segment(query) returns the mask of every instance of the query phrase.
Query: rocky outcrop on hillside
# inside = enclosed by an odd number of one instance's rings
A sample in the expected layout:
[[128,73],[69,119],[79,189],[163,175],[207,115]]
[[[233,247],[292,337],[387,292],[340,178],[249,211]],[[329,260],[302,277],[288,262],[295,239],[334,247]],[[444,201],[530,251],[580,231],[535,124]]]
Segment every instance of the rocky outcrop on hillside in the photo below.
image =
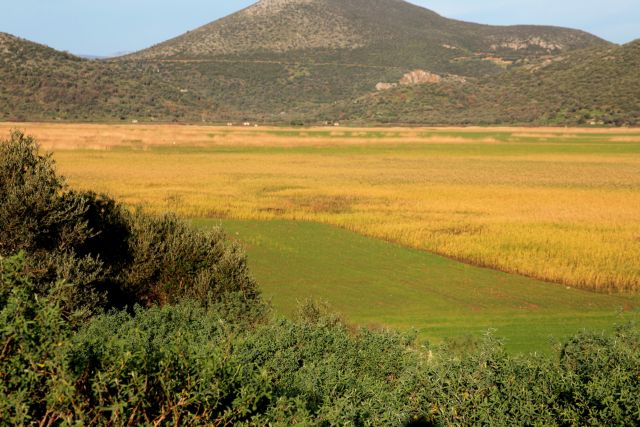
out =
[[490,46],[490,50],[496,51],[500,49],[508,49],[516,51],[526,50],[532,47],[543,49],[550,53],[564,49],[563,44],[552,42],[540,37],[531,37],[526,39],[522,39],[516,38],[505,40]]
[[376,85],[376,90],[381,91],[388,90],[400,86],[410,86],[426,84],[438,84],[446,80],[452,80],[463,81],[464,79],[457,76],[449,76],[445,77],[425,70],[418,69],[409,72],[403,75],[401,79],[396,83],[389,83],[381,82]]
[[415,70],[406,74],[400,79],[399,84],[404,86],[408,86],[420,84],[436,84],[442,82],[442,77],[437,74],[422,70]]

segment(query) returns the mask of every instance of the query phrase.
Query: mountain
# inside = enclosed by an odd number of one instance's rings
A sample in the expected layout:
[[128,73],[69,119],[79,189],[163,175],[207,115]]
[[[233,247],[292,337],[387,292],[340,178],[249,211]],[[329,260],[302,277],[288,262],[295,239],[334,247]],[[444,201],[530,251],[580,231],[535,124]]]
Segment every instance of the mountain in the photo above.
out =
[[[0,119],[116,121],[259,121],[285,123],[329,120],[338,117],[360,120],[409,122],[423,118],[422,100],[429,100],[430,92],[447,91],[452,99],[481,88],[502,87],[498,82],[509,82],[518,91],[517,84],[534,70],[542,69],[563,74],[563,81],[571,79],[571,72],[562,71],[560,64],[571,68],[573,55],[584,51],[586,56],[617,47],[583,31],[553,27],[531,26],[489,26],[447,19],[431,11],[400,0],[262,0],[252,6],[176,38],[138,52],[106,60],[86,60],[0,32]],[[470,121],[487,121],[487,111],[479,109],[466,117]],[[394,102],[398,93],[415,101],[400,105]],[[386,111],[378,102],[388,103],[399,111]],[[457,115],[444,117],[442,122],[466,114],[458,111]],[[446,103],[448,96],[438,95],[439,102]],[[494,114],[496,120],[511,116]],[[500,109],[493,104],[489,112]]]
[[533,26],[516,26],[504,27],[475,24],[447,19],[427,9],[399,0],[262,0],[248,8],[183,35],[129,56],[123,59],[166,60],[205,60],[221,59],[268,60],[284,62],[355,64],[409,70],[421,67],[437,73],[449,73],[465,75],[482,75],[500,71],[505,63],[516,63],[596,45],[605,45],[605,41],[581,31],[553,27]]
[[622,46],[601,46],[578,51],[538,64],[519,68],[498,75],[477,80],[397,87],[371,94],[333,106],[321,114],[356,122],[442,124],[528,124],[551,125],[640,125],[640,86],[637,81],[640,76],[640,39]]

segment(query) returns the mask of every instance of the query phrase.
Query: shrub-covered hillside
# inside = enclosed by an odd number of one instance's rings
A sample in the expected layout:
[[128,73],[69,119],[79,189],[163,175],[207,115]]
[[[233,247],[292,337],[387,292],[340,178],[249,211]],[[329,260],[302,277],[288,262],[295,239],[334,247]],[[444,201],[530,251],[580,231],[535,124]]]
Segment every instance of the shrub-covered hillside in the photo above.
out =
[[[535,122],[541,115],[519,111],[533,90],[541,111],[554,113],[559,123],[575,123],[572,116],[565,117],[555,110],[560,93],[553,88],[538,90],[535,84],[526,83],[522,92],[518,82],[502,86],[504,71],[539,65],[584,50],[615,48],[612,44],[580,30],[534,25],[492,26],[447,19],[434,12],[402,0],[262,0],[248,8],[147,49],[111,60],[88,61],[0,32],[0,120],[215,122],[313,123],[349,119],[378,123],[494,123]],[[416,71],[452,83],[429,88],[419,86],[414,97],[409,90],[391,98],[383,97],[352,105],[353,101],[376,92],[379,84],[394,85]],[[601,110],[603,103],[588,96],[599,92],[603,85],[592,88],[582,85],[579,109]],[[583,84],[578,74],[557,70],[564,86]],[[620,94],[634,87],[634,82],[610,79],[608,85]],[[605,94],[608,107],[627,113],[627,107]],[[473,83],[478,79],[490,81],[479,86],[455,84],[466,81]]]
[[464,350],[418,344],[411,336],[393,332],[354,329],[316,303],[301,306],[297,320],[274,319],[260,299],[239,249],[226,242],[220,230],[208,235],[193,231],[171,216],[158,218],[125,209],[109,198],[70,190],[56,174],[51,156],[39,154],[34,140],[16,132],[0,145],[0,415],[0,425],[530,425],[637,425],[640,420],[640,330],[632,325],[619,328],[613,337],[583,332],[558,347],[555,358],[507,355],[499,340],[488,334],[483,341]]
[[324,116],[336,116],[344,119],[368,123],[454,124],[460,125],[481,124],[595,125],[640,125],[640,85],[636,84],[640,68],[640,40],[621,46],[611,46],[592,48],[578,51],[545,63],[524,67],[483,79],[399,88],[368,95],[352,102],[344,103],[325,112]]

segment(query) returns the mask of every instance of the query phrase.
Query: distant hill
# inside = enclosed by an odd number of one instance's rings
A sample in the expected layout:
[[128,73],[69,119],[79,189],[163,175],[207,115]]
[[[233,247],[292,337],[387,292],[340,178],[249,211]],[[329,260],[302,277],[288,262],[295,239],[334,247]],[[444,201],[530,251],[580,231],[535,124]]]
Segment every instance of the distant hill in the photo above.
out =
[[[341,117],[358,121],[407,122],[440,120],[437,115],[425,116],[422,100],[429,99],[429,93],[450,92],[452,99],[479,88],[514,86],[540,70],[545,73],[559,72],[568,86],[573,73],[562,69],[574,65],[573,55],[584,50],[586,56],[617,47],[583,31],[553,27],[531,26],[489,26],[447,19],[431,11],[400,0],[262,0],[248,8],[183,35],[139,52],[107,60],[86,60],[5,34],[0,34],[0,119],[36,120],[139,121],[263,121],[283,123],[331,120]],[[468,114],[443,115],[443,124],[464,115],[469,122],[514,119],[508,115],[495,114],[495,104],[487,111],[471,106]],[[437,95],[438,101],[445,107],[449,95]],[[406,105],[396,101],[397,94],[410,99]],[[388,112],[381,104],[389,104]]]
[[621,46],[602,46],[574,52],[543,63],[520,68],[487,78],[463,82],[449,82],[394,88],[365,96],[353,101],[345,102],[331,108],[323,114],[359,122],[442,124],[502,124],[581,125],[585,124],[610,125],[640,125],[640,40]]
[[483,75],[502,70],[497,57],[508,62],[529,61],[539,57],[607,43],[593,35],[580,31],[553,27],[533,26],[518,26],[502,27],[476,24],[447,19],[427,9],[399,0],[262,0],[248,8],[156,46],[128,56],[124,59],[171,60],[200,60],[220,58],[289,61],[309,63],[328,62],[408,69],[423,68],[433,72],[467,75]]
[[183,92],[169,81],[157,76],[157,68],[152,65],[129,62],[114,63],[84,59],[0,32],[0,120],[20,121],[25,120],[69,120],[80,121],[129,120],[136,118],[167,120],[177,119],[192,120],[192,112],[203,107],[192,94]]

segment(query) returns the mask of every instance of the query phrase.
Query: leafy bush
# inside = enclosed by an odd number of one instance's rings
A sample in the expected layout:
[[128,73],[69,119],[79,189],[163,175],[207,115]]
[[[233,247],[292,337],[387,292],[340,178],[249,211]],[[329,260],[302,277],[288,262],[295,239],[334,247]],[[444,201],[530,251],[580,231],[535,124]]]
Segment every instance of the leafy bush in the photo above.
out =
[[73,316],[64,316],[62,307],[68,286],[59,283],[51,287],[48,294],[38,296],[35,285],[25,273],[25,264],[24,255],[6,259],[0,258],[0,347],[2,351],[0,355],[0,404],[1,424],[6,425],[16,425],[40,421],[46,422],[51,412],[68,411],[69,394],[73,394],[73,384],[69,381],[61,361],[70,346],[71,329],[77,319]]
[[138,296],[137,300],[143,302],[152,302],[173,303],[184,297],[205,301],[212,295],[223,295],[230,292],[240,292],[248,299],[255,299],[257,295],[254,280],[249,276],[245,256],[238,244],[225,243],[225,236],[221,229],[215,229],[208,233],[196,231],[172,216],[156,218],[138,212],[130,216],[131,230],[129,245],[132,262],[124,272],[124,280]]
[[67,250],[79,241],[85,240],[91,234],[81,219],[87,208],[82,201],[71,194],[62,197],[61,193],[65,187],[64,180],[55,174],[54,163],[50,155],[39,155],[36,141],[18,132],[13,132],[9,141],[3,141],[0,148],[0,252],[4,254],[16,252],[20,250],[31,252],[40,251]]
[[247,300],[257,300],[255,283],[249,275],[244,254],[237,245],[228,243],[221,229],[206,233],[194,231],[172,216],[154,217],[139,212],[131,213],[108,197],[89,192],[70,191],[61,177],[57,176],[51,155],[40,155],[36,140],[14,131],[8,141],[0,141],[0,255],[7,256],[24,250],[35,282],[45,286],[61,279],[74,284],[74,296],[65,300],[70,311],[87,306],[94,311],[139,303],[147,305],[176,301],[186,296],[204,301],[221,298],[228,293],[241,292]]
[[0,317],[1,344],[4,349],[0,363],[3,385],[0,389],[3,413],[11,416],[5,419],[16,424],[41,421],[89,424],[136,424],[163,423],[264,425],[269,423],[294,424],[400,424],[407,420],[409,409],[404,397],[412,388],[417,355],[410,351],[404,338],[396,334],[363,332],[353,336],[344,325],[324,317],[307,322],[274,321],[258,325],[250,321],[240,322],[227,318],[229,301],[207,306],[191,302],[147,309],[139,307],[133,313],[121,312],[99,316],[75,333],[60,307],[56,286],[46,297],[36,297],[31,282],[22,278],[18,272],[24,269],[22,258],[11,258],[0,263],[3,283]]
[[421,397],[424,408],[428,408],[428,420],[451,425],[635,425],[640,421],[640,353],[639,349],[640,331],[636,325],[620,326],[612,337],[583,332],[573,337],[564,344],[557,358],[532,355],[514,357],[506,354],[500,342],[489,334],[478,350],[460,357],[450,357],[447,348],[440,352],[439,359],[433,368],[421,372]]
[[62,308],[63,285],[52,286],[48,296],[37,297],[32,282],[24,276],[24,260],[19,257],[0,260],[0,334],[0,406],[6,423],[84,424],[301,425],[636,425],[640,421],[639,330],[631,325],[621,329],[612,337],[581,333],[566,342],[556,358],[507,355],[497,339],[488,336],[474,352],[452,356],[446,348],[426,348],[416,345],[411,337],[393,332],[356,331],[314,306],[306,306],[302,317],[294,321],[264,318],[259,310],[239,321],[231,313],[247,309],[243,298],[207,305],[186,301],[179,304],[101,315],[74,332],[77,316],[68,317]]

